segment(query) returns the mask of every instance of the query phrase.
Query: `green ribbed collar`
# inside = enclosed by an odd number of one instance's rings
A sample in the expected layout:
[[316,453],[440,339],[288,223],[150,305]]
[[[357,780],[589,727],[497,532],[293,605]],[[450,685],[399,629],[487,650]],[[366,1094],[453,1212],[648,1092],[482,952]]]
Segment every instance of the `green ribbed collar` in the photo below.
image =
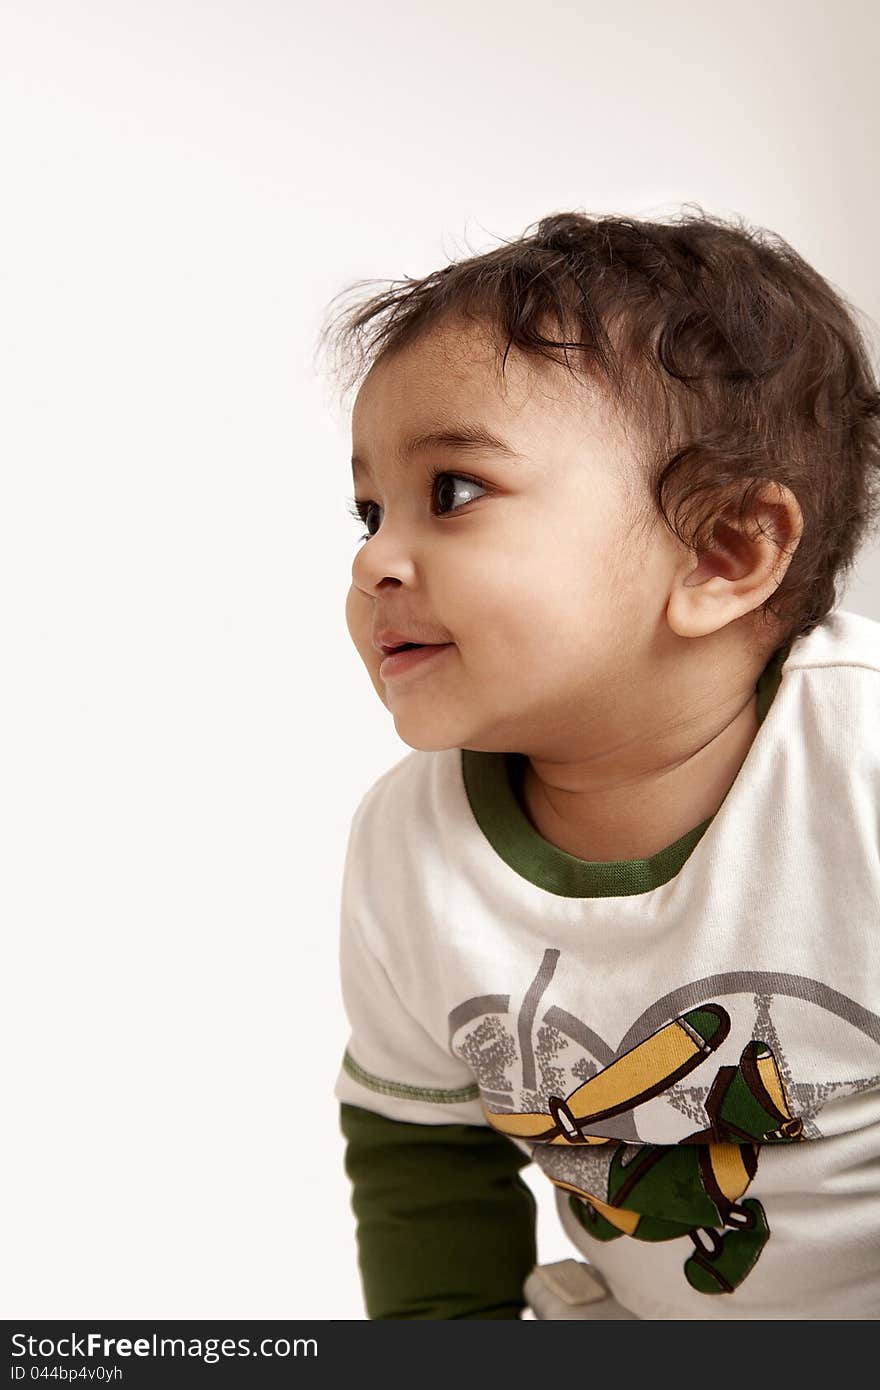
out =
[[[522,877],[551,893],[572,898],[636,895],[655,889],[675,877],[713,820],[712,816],[649,858],[606,862],[581,860],[544,839],[534,828],[518,802],[517,792],[526,760],[523,754],[461,749],[461,771],[468,800],[480,830],[499,856]],[[788,644],[772,655],[757,682],[757,715],[760,727],[780,685],[783,665],[792,645]]]

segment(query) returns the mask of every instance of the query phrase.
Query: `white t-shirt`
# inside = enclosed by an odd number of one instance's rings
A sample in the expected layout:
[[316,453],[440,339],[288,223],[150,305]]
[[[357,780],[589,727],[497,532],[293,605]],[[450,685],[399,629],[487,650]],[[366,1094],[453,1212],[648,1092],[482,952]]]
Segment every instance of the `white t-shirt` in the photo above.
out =
[[644,1319],[880,1318],[880,622],[838,609],[787,651],[753,744],[715,816],[647,861],[583,862],[540,837],[514,791],[519,756],[457,749],[409,753],[374,783],[353,814],[343,877],[340,946],[341,981],[351,1034],[334,1092],[338,1100],[410,1123],[491,1125],[517,1143],[554,1183],[560,1221],[579,1253],[600,1271],[618,1301]]

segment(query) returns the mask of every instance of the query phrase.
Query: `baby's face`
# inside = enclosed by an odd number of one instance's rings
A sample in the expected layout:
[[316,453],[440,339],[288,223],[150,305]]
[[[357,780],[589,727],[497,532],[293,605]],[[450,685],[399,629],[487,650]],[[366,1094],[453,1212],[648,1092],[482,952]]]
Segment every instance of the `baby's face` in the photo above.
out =
[[[509,352],[505,378],[484,329],[452,322],[373,368],[360,389],[352,415],[355,499],[367,508],[345,612],[350,634],[402,740],[416,749],[470,748],[488,751],[550,752],[591,717],[598,727],[615,725],[635,683],[645,684],[678,555],[659,519],[636,525],[647,498],[629,442],[591,386],[569,377],[563,367]],[[373,634],[384,627],[448,646],[399,675],[379,675],[383,656],[373,647]],[[492,447],[459,448],[437,443],[408,455],[405,444],[416,435],[459,428],[464,423],[481,426],[507,443],[516,458]]]

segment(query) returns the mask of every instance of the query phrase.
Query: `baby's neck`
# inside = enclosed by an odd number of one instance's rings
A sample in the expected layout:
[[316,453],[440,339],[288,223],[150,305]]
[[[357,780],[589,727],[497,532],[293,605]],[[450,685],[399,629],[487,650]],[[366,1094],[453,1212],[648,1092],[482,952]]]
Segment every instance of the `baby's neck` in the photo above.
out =
[[755,692],[742,707],[720,714],[710,727],[692,731],[687,746],[667,749],[653,764],[634,774],[630,770],[616,779],[613,771],[603,770],[601,787],[582,788],[567,768],[561,776],[557,765],[526,759],[519,789],[520,804],[532,825],[544,839],[580,859],[599,862],[641,859],[651,857],[715,814],[739,772],[759,728]]

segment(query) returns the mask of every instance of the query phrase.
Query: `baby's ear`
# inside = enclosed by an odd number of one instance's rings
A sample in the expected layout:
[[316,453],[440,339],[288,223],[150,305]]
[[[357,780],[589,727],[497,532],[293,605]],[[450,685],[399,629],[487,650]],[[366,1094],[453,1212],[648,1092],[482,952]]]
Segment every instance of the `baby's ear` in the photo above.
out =
[[772,482],[760,494],[741,524],[728,513],[714,522],[711,544],[700,550],[696,562],[692,551],[685,557],[675,575],[667,607],[667,619],[672,630],[681,637],[708,636],[760,607],[780,585],[802,534],[803,520],[799,505],[790,490]]

